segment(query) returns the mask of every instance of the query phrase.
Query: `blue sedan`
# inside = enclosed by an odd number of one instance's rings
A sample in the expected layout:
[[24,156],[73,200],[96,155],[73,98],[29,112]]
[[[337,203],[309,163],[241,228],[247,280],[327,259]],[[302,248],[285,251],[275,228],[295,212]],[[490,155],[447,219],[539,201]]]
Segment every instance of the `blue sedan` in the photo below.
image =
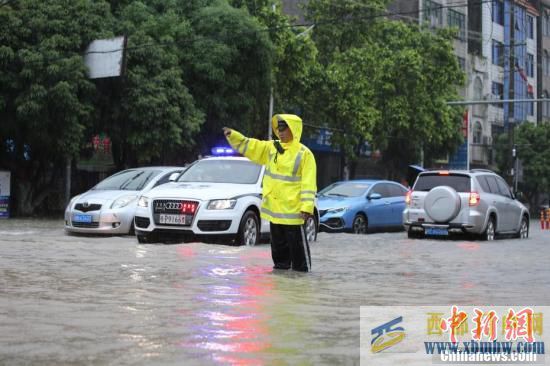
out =
[[402,213],[405,208],[405,197],[408,191],[406,187],[398,183],[385,180],[351,180],[333,183],[318,193],[318,203],[320,218],[320,229],[324,231],[347,231],[355,233],[366,233],[366,231],[398,228],[402,229]]

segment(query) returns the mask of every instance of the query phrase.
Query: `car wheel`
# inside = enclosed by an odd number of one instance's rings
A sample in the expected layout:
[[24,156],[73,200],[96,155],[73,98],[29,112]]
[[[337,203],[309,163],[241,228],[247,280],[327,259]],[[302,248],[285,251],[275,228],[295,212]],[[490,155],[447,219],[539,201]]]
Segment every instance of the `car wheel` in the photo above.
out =
[[239,227],[239,231],[237,237],[237,244],[239,245],[254,246],[258,244],[260,236],[260,231],[259,220],[256,214],[252,210],[246,211],[241,220]]
[[311,216],[309,216],[306,221],[305,224],[305,230],[306,236],[308,243],[311,243],[316,240],[317,232],[317,224],[315,218]]
[[358,234],[365,234],[367,233],[368,223],[367,219],[363,214],[359,214],[357,215],[356,215],[353,221],[352,227],[353,233]]
[[135,234],[135,228],[134,219],[132,219],[130,226],[129,232],[128,235],[134,236]]
[[409,231],[407,231],[407,235],[409,239],[415,239],[422,238],[424,236],[422,231],[414,231],[409,229]]
[[517,238],[526,239],[528,238],[529,234],[529,223],[527,217],[523,216],[521,222],[520,227],[516,235]]
[[150,234],[140,234],[136,235],[138,242],[138,243],[142,244],[155,243],[157,239],[156,238],[153,233]]
[[495,225],[495,221],[494,217],[490,217],[488,221],[487,226],[483,234],[482,235],[482,239],[487,241],[491,241],[495,240],[496,232]]

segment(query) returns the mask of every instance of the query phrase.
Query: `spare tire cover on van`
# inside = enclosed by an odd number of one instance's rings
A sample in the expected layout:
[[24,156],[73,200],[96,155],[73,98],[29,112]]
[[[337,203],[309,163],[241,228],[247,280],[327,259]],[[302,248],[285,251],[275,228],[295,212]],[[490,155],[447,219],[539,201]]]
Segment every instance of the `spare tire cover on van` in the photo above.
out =
[[424,202],[424,210],[433,221],[441,223],[450,221],[456,217],[460,210],[460,197],[456,190],[448,186],[438,186],[431,189],[427,195]]

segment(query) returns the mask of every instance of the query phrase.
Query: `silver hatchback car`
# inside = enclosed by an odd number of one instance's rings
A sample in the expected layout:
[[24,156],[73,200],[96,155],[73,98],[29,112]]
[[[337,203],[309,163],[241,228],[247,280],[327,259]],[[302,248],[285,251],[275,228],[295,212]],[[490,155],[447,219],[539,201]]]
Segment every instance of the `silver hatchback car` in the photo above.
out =
[[406,201],[407,206],[403,212],[403,218],[404,226],[410,238],[428,236],[447,236],[451,234],[476,234],[484,240],[494,240],[497,234],[512,234],[519,238],[527,238],[529,233],[529,213],[527,208],[515,198],[514,194],[504,180],[500,176],[489,170],[474,170],[467,171],[454,170],[448,171],[440,170],[423,172],[419,174],[411,191],[407,194]]

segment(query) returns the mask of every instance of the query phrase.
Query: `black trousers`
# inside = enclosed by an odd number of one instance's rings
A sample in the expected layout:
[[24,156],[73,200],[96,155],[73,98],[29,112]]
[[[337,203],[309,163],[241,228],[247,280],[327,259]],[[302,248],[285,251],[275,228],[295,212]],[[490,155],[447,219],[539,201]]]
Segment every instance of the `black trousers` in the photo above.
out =
[[302,229],[301,225],[286,225],[270,223],[271,241],[271,246],[272,256],[274,264],[274,268],[281,269],[287,269],[292,268],[293,270],[307,272],[310,270],[306,256],[308,257],[307,248],[302,239]]

